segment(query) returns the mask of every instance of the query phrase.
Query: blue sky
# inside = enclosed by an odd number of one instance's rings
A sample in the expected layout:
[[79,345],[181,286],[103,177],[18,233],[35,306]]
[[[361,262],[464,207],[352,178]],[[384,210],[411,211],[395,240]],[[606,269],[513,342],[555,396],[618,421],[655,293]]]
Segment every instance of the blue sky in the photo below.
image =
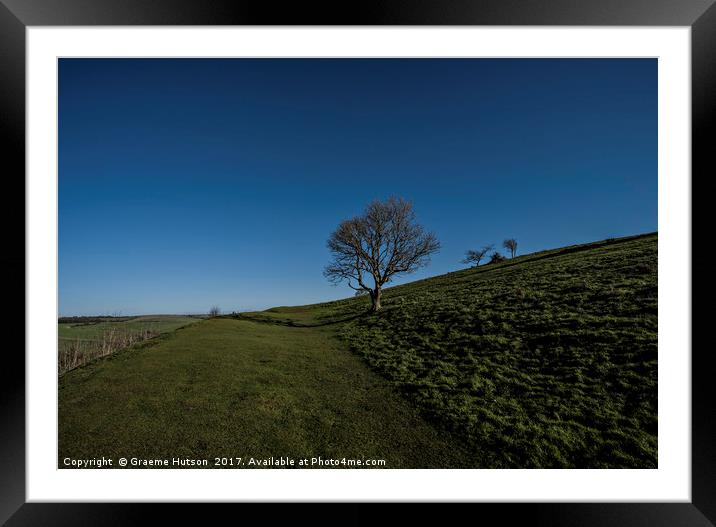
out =
[[333,287],[321,273],[330,256],[324,242],[340,221],[360,213],[369,200],[396,195],[413,201],[419,222],[437,235],[443,246],[427,268],[395,281],[400,283],[459,269],[465,250],[515,237],[519,253],[657,230],[657,63],[656,59],[63,59],[59,62],[59,298],[61,315],[180,313],[203,313],[216,303],[225,312],[311,303],[352,295],[347,286]]

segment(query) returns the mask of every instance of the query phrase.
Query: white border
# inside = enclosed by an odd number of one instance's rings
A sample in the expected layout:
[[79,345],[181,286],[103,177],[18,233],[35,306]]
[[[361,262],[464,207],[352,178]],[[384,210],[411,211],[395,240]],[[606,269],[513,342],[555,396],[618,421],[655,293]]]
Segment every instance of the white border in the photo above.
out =
[[[690,474],[690,357],[691,345],[690,288],[690,134],[690,28],[447,27],[315,28],[172,27],[72,28],[30,27],[27,33],[27,363],[27,501],[405,501],[691,501]],[[351,56],[449,57],[659,57],[659,468],[654,470],[253,470],[56,470],[56,317],[57,193],[56,62],[58,56],[267,57]]]

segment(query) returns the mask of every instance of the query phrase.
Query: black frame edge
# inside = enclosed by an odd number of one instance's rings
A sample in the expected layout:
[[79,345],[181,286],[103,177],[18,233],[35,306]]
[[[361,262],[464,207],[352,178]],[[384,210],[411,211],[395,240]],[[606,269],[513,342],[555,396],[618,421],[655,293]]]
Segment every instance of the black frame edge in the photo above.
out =
[[[10,239],[14,250],[4,250],[0,260],[5,275],[12,278],[6,282],[6,292],[11,293],[17,303],[3,302],[1,309],[3,320],[17,319],[21,308],[25,321],[25,230],[19,228],[20,217],[25,221],[25,35],[25,26],[17,17],[0,3],[0,70],[2,79],[0,91],[0,140],[3,147],[3,160],[6,168],[3,172],[3,193],[6,198],[0,210],[0,222],[6,227],[5,232]],[[2,421],[0,428],[0,524],[25,502],[25,367],[24,352],[20,355],[18,347],[7,345],[7,361],[0,369],[0,388],[2,395],[0,402],[0,417]],[[21,347],[25,349],[25,325],[12,331],[19,339]],[[18,206],[15,211],[10,204]]]
[[25,25],[341,25],[659,25],[689,26],[712,4],[713,0],[601,0],[454,0],[446,2],[435,0],[364,0],[350,5],[326,0],[278,3],[269,0],[259,1],[214,0],[205,3],[193,0],[66,0],[2,0]]
[[[192,0],[159,0],[151,3],[140,0],[111,1],[65,0],[55,3],[45,0],[0,0],[0,132],[6,160],[5,194],[17,205],[20,195],[24,196],[19,209],[25,214],[24,178],[15,177],[25,171],[25,25],[240,25],[244,24],[447,25],[679,25],[692,26],[692,203],[706,198],[706,193],[693,192],[694,181],[702,181],[715,172],[711,153],[716,119],[716,0],[654,0],[647,5],[637,0],[594,2],[590,0],[538,0],[527,3],[514,0],[458,0],[448,9],[431,0],[362,3],[361,9],[347,15],[326,5],[293,6],[278,12],[276,6],[241,3],[219,0],[209,6]],[[708,348],[692,355],[692,503],[566,504],[476,504],[480,519],[510,523],[526,521],[534,525],[565,525],[704,526],[716,524],[716,426],[712,419],[716,391]],[[23,355],[11,353],[0,372],[3,393],[0,406],[0,525],[12,515],[7,525],[75,525],[81,522],[123,525],[150,521],[149,511],[182,520],[206,521],[207,505],[123,504],[25,504],[25,365]],[[336,515],[322,507],[316,516],[353,524],[371,522],[383,514],[384,505],[353,504]],[[9,277],[25,276],[25,239],[17,228],[15,247],[22,243],[22,252],[4,252],[1,261]],[[697,291],[692,287],[692,341],[701,333],[694,331],[698,321],[706,323],[706,314],[693,309],[711,290],[704,281]],[[433,520],[444,519],[444,510],[417,505],[404,519]],[[692,204],[692,241],[708,222],[702,209],[698,217]],[[692,249],[692,279],[701,275],[706,263],[706,255],[695,256]],[[15,226],[17,210],[2,208],[6,226]],[[6,302],[3,308],[9,321],[17,317],[17,306]],[[24,281],[9,279],[11,292],[23,288],[23,313],[25,304]],[[280,512],[288,507],[275,505]],[[304,509],[317,507],[305,503]],[[24,349],[25,334],[20,337]]]
[[[699,240],[710,218],[706,217],[706,205],[695,207],[696,202],[708,199],[706,192],[699,192],[705,183],[716,171],[714,156],[713,139],[716,135],[716,4],[714,4],[692,25],[692,248],[695,240]],[[692,488],[692,498],[694,505],[716,524],[716,428],[713,405],[716,400],[716,384],[713,379],[714,363],[708,348],[704,346],[699,353],[695,353],[695,344],[700,333],[697,329],[708,327],[707,312],[694,309],[701,300],[706,300],[712,289],[707,281],[701,281],[699,288],[692,287]],[[696,278],[702,276],[707,263],[705,254],[702,250],[697,257],[692,250],[692,285]]]

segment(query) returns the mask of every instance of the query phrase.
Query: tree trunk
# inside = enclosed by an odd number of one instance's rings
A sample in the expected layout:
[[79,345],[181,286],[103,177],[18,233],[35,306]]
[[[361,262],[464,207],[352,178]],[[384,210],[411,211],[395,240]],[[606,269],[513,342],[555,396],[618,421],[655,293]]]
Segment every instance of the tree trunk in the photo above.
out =
[[372,307],[372,311],[375,312],[381,309],[381,295],[382,291],[381,291],[380,287],[376,287],[371,293]]

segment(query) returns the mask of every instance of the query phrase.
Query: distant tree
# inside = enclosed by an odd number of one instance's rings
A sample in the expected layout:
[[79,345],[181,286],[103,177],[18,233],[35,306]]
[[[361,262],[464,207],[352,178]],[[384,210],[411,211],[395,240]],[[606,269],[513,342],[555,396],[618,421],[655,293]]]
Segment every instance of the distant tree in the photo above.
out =
[[494,245],[485,245],[482,249],[478,250],[470,250],[466,251],[466,257],[462,261],[462,263],[469,264],[474,264],[475,267],[479,266],[480,263],[490,251],[494,249]]
[[517,250],[517,243],[516,239],[506,239],[503,243],[503,247],[509,251],[510,251],[511,258],[514,258]]
[[212,306],[209,312],[209,316],[211,317],[215,317],[219,315],[220,313],[220,308],[217,306]]
[[[413,272],[429,263],[429,256],[439,250],[440,245],[434,234],[425,231],[423,227],[415,223],[415,215],[411,203],[400,198],[392,197],[384,201],[375,200],[369,204],[361,215],[341,222],[335,232],[330,235],[327,244],[333,258],[324,271],[326,278],[335,284],[345,280],[352,289],[369,293],[372,303],[372,311],[378,311],[381,307],[381,297],[382,287],[396,275]],[[365,282],[372,277],[372,286]]]
[[497,252],[495,252],[491,255],[489,263],[487,264],[492,264],[499,263],[503,262],[507,260],[507,258],[501,254]]

